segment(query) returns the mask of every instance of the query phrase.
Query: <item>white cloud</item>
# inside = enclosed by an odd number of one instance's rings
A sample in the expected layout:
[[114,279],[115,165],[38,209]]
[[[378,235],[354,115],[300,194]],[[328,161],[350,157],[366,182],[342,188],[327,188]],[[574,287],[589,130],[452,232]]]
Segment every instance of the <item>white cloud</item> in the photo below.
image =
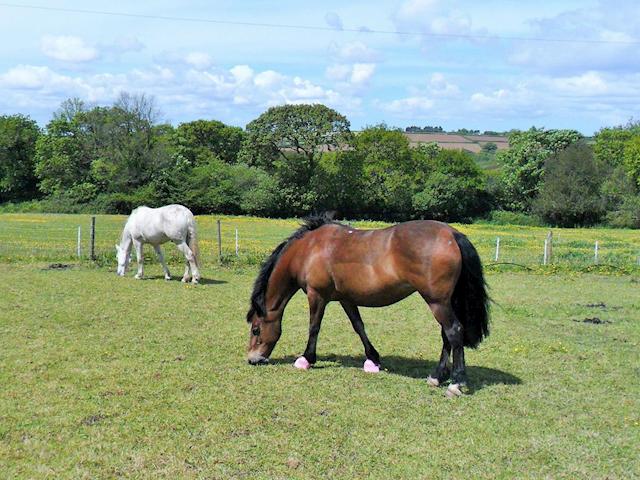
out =
[[351,83],[356,85],[360,85],[368,82],[373,75],[376,68],[375,64],[367,63],[355,63],[353,67],[350,79]]
[[342,30],[343,28],[342,20],[338,14],[334,12],[327,12],[325,15],[325,21],[327,25],[336,30]]
[[[452,8],[451,3],[434,0],[407,0],[394,12],[392,19],[398,31],[415,31],[427,34],[444,35],[455,35],[486,34],[486,29],[473,28],[471,15],[458,9]],[[430,38],[424,40],[434,40]]]
[[454,97],[460,95],[460,88],[456,85],[448,81],[443,73],[436,72],[431,75],[429,82],[429,89],[432,95],[440,97]]
[[414,96],[395,100],[388,102],[382,102],[378,104],[388,112],[404,117],[409,117],[422,114],[428,112],[433,108],[434,104],[432,99],[422,96]]
[[376,50],[371,48],[361,41],[355,41],[340,45],[334,42],[329,45],[329,55],[341,62],[347,63],[364,62],[376,62],[380,60],[381,54]]
[[[636,2],[617,2],[614,9],[610,2],[601,2],[595,6],[591,5],[549,17],[537,18],[530,21],[531,33],[527,36],[567,40],[566,42],[535,42],[519,41],[513,43],[512,51],[508,58],[511,63],[539,71],[564,74],[577,73],[593,70],[608,71],[637,72],[640,61],[640,50],[637,45],[629,42],[638,42],[640,38],[640,23],[628,20],[640,17],[640,4]],[[587,40],[582,42],[573,40]],[[609,43],[596,43],[602,41]]]
[[352,65],[344,64],[337,64],[328,66],[325,71],[325,75],[328,79],[339,83],[339,88],[344,88],[361,87],[367,84],[374,74],[376,69],[376,65],[372,63],[357,63]]
[[53,36],[47,35],[42,38],[41,43],[42,52],[47,56],[54,59],[69,62],[87,62],[96,59],[99,54],[97,49],[86,44],[83,39],[73,36]]
[[209,68],[213,65],[213,60],[209,54],[202,52],[190,52],[184,57],[184,61],[191,66],[199,70],[204,70]]

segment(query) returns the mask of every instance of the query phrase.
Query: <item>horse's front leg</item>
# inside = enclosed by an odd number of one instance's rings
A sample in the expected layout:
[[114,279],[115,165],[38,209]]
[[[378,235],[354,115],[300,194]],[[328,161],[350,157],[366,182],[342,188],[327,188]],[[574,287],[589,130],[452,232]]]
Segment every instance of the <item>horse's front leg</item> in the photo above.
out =
[[299,357],[294,364],[295,367],[301,369],[308,369],[312,365],[316,363],[316,350],[317,340],[322,320],[327,302],[320,294],[309,287],[307,294],[310,310],[310,321],[308,342],[303,356]]
[[364,371],[371,373],[375,373],[379,372],[380,361],[380,357],[378,353],[371,343],[366,334],[364,324],[363,322],[357,306],[348,302],[341,301],[341,304],[349,318],[355,331],[359,336],[364,346],[366,359],[364,365]]
[[143,243],[135,240],[134,239],[133,244],[135,249],[138,266],[137,274],[135,276],[136,279],[143,279]]
[[162,250],[161,251],[160,245],[154,245],[154,249],[159,260],[162,266],[164,272],[164,276],[165,280],[169,280],[171,279],[170,272],[165,262],[165,261]]

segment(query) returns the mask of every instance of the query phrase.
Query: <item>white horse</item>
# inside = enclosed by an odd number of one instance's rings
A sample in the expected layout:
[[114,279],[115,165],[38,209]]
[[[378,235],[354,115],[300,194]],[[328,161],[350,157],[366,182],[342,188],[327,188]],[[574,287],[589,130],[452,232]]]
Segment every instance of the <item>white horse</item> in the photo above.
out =
[[138,271],[134,278],[139,279],[143,277],[143,243],[151,243],[163,267],[165,279],[170,280],[170,273],[165,262],[160,245],[169,241],[174,242],[185,257],[187,262],[182,282],[198,283],[200,276],[198,265],[198,251],[195,220],[191,210],[181,205],[168,205],[158,208],[151,208],[144,206],[134,209],[126,222],[119,245],[116,244],[117,260],[118,264],[117,273],[120,277],[126,273],[130,260],[132,244],[135,248],[138,265]]

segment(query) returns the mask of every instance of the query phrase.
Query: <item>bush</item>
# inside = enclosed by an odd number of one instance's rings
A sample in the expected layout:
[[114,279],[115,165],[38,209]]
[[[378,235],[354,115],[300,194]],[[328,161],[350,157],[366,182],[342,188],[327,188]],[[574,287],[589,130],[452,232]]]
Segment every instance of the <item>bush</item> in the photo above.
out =
[[491,212],[488,218],[485,222],[490,224],[499,225],[510,225],[533,226],[546,226],[545,222],[538,216],[534,214],[529,214],[518,212],[496,210]]

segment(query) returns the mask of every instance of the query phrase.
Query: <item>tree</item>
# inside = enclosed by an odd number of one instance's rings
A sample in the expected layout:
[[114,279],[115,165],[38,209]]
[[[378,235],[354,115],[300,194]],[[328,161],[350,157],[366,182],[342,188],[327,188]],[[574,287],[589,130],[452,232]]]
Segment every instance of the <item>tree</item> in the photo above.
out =
[[561,226],[591,225],[600,221],[604,214],[604,206],[600,191],[601,181],[595,159],[591,147],[583,142],[579,142],[552,156],[545,163],[545,181],[534,204],[534,211],[547,221],[553,224]]
[[493,142],[488,142],[484,144],[483,144],[481,148],[481,152],[487,154],[495,154],[497,150],[497,144]]
[[302,105],[287,105],[271,108],[246,126],[247,133],[238,157],[240,161],[251,166],[257,166],[274,176],[278,191],[282,213],[300,215],[316,209],[320,195],[313,180],[318,173],[319,164],[324,153],[348,147],[351,137],[348,119],[322,104]]
[[247,137],[244,144],[243,156],[248,164],[256,164],[268,169],[273,167],[273,163],[278,157],[287,162],[305,160],[309,179],[324,151],[342,148],[350,142],[349,121],[336,111],[320,104],[300,104],[296,105],[285,105],[271,108],[247,125]]
[[409,215],[411,210],[412,180],[415,170],[415,164],[407,137],[400,130],[388,128],[385,124],[381,124],[365,128],[354,137],[354,148],[361,160],[362,164],[363,190],[367,193],[364,202],[364,209],[374,217],[399,218]]
[[0,202],[15,200],[24,200],[34,198],[37,194],[37,179],[34,173],[34,160],[36,143],[41,131],[34,120],[22,115],[14,115],[6,116],[2,115],[0,119]]
[[194,165],[198,163],[198,157],[205,152],[211,153],[227,163],[235,163],[245,135],[241,128],[228,126],[219,121],[211,120],[198,120],[180,124],[175,131],[174,140],[177,152]]
[[498,153],[497,157],[503,168],[501,180],[505,197],[503,200],[505,209],[513,210],[526,211],[530,210],[533,199],[537,196],[539,189],[543,182],[545,161],[552,155],[562,150],[582,138],[581,134],[574,130],[548,130],[532,128],[527,131],[513,131],[508,135],[510,148]]
[[470,154],[461,150],[449,150],[441,149],[435,156],[427,157],[422,164],[423,179],[416,184],[416,192],[411,199],[415,215],[421,218],[430,218],[447,221],[464,220],[482,212],[487,206],[483,199],[483,192],[484,182],[482,173]]

